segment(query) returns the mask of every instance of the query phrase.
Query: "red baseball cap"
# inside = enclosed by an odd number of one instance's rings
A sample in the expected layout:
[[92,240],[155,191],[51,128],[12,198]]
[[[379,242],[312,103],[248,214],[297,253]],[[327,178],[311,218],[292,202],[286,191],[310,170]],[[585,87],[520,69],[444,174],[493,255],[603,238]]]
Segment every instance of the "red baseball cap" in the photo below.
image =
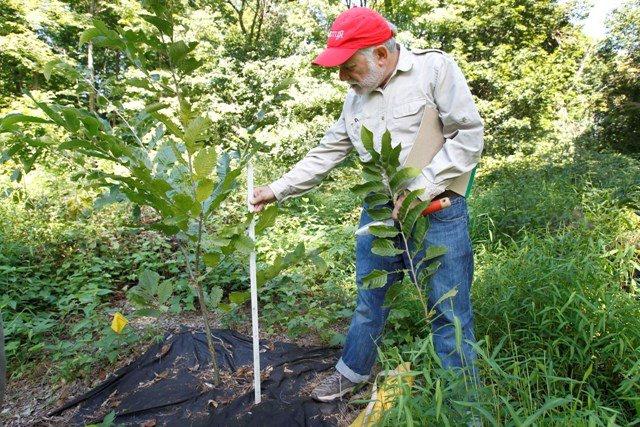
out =
[[393,32],[388,22],[378,13],[366,7],[355,7],[344,12],[338,16],[331,27],[327,41],[327,47],[314,59],[313,64],[325,67],[331,67],[338,66],[345,62],[360,49],[381,44],[393,37]]

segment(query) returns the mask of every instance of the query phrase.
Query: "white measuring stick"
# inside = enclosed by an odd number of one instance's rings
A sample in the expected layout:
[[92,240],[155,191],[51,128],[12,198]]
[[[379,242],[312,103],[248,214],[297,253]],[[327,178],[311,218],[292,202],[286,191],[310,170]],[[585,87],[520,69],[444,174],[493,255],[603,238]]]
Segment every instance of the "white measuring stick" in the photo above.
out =
[[[250,253],[249,265],[250,269],[251,303],[252,325],[253,351],[254,383],[254,400],[256,404],[261,402],[260,364],[259,347],[258,301],[257,294],[256,261],[256,252],[255,249]],[[249,160],[247,173],[248,191],[247,203],[249,211],[252,211],[250,200],[253,196],[254,186],[253,165]],[[255,216],[249,225],[248,234],[249,238],[255,243]]]

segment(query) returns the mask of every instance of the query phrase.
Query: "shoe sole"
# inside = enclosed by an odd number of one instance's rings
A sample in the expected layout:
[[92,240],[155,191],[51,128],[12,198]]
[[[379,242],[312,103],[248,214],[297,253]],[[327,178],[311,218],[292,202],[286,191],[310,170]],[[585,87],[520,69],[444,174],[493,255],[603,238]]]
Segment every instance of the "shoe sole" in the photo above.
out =
[[342,392],[330,395],[322,396],[317,396],[313,395],[312,398],[315,400],[322,402],[330,402],[343,397],[345,395],[351,392],[355,387],[352,387],[342,391]]

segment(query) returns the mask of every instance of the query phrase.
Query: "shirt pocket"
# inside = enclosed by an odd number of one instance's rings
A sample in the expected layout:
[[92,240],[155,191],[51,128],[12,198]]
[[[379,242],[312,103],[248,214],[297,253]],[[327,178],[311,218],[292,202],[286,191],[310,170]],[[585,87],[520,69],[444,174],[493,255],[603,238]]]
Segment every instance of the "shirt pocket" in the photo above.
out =
[[415,98],[395,104],[392,108],[393,126],[395,131],[404,136],[410,137],[416,134],[418,130],[423,114],[426,103],[426,99],[422,98]]

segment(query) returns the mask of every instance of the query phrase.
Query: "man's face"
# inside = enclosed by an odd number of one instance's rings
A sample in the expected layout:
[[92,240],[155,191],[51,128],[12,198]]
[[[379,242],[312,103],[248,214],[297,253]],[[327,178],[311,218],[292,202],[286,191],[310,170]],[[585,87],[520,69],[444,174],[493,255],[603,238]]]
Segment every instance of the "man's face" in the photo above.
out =
[[340,66],[339,71],[339,79],[348,83],[357,94],[361,95],[369,93],[376,89],[380,84],[384,77],[384,60],[377,55],[375,51],[366,54],[361,52],[357,52],[347,61]]

